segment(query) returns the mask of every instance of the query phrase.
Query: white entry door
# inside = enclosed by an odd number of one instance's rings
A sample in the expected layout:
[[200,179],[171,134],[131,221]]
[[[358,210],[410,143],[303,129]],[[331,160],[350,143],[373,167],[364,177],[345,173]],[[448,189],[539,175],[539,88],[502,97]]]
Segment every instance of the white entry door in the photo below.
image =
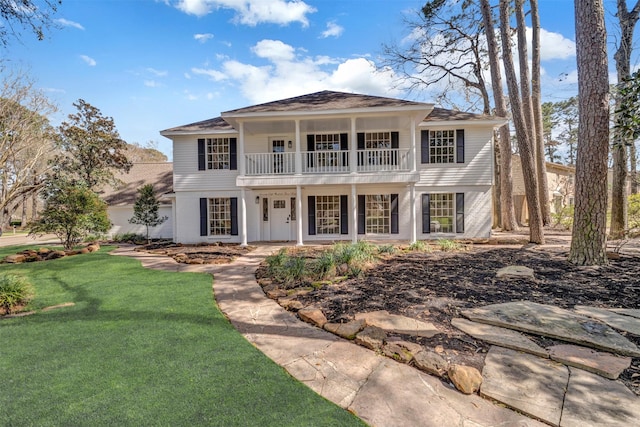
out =
[[287,241],[291,240],[291,217],[290,198],[285,196],[275,196],[270,198],[271,215],[270,222],[271,241]]

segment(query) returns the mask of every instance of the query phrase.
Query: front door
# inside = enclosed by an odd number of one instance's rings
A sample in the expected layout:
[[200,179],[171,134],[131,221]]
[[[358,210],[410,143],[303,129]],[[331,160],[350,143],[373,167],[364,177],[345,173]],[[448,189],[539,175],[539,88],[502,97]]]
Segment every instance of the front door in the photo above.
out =
[[276,241],[287,241],[291,240],[291,217],[290,198],[283,196],[275,196],[270,198],[271,212],[270,230],[271,234],[271,240]]

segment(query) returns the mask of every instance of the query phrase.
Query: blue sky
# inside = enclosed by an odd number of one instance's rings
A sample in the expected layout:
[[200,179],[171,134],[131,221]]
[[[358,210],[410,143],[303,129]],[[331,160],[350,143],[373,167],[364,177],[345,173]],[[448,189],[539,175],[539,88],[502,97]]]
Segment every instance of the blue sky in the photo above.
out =
[[[56,124],[75,111],[71,103],[81,98],[100,109],[105,116],[113,117],[122,138],[131,143],[157,142],[158,148],[171,158],[171,142],[158,134],[160,130],[217,116],[226,110],[327,89],[430,101],[430,93],[405,93],[395,87],[393,73],[376,71],[384,43],[403,40],[408,34],[402,16],[420,7],[424,1],[393,0],[64,0],[55,16],[60,28],[49,31],[47,40],[39,41],[25,31],[20,42],[12,41],[3,54],[5,67],[24,69],[59,107],[60,111],[51,121]],[[542,26],[543,98],[550,101],[565,99],[577,91],[574,37],[573,0],[539,0]],[[607,9],[612,16],[615,6],[613,0],[605,0]],[[632,62],[639,62],[635,53]],[[613,31],[608,38],[615,40]]]

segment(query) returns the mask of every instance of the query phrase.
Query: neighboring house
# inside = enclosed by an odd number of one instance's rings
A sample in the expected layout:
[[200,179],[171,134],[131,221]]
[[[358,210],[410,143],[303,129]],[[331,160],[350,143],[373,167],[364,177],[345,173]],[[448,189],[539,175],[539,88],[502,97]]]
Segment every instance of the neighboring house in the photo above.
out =
[[177,242],[188,243],[219,241],[246,244],[251,241],[295,241],[299,244],[338,240],[406,240],[413,242],[419,239],[488,237],[491,233],[493,168],[492,132],[494,128],[504,123],[503,119],[435,108],[432,104],[340,92],[323,91],[311,94],[224,112],[220,117],[164,130],[160,134],[173,140],[174,180],[174,237]]
[[[549,199],[551,213],[559,213],[563,208],[574,204],[575,167],[568,166],[554,163],[546,162],[546,170]],[[512,155],[512,162],[513,192],[514,206],[517,220],[520,224],[524,224],[528,223],[528,207],[525,195],[525,189],[522,169],[521,160],[519,155]]]
[[173,163],[161,162],[163,163],[134,163],[129,173],[118,173],[114,176],[119,182],[116,188],[108,187],[99,196],[108,203],[108,215],[113,225],[109,233],[110,237],[127,233],[146,235],[146,226],[129,223],[129,219],[133,217],[133,207],[138,196],[138,189],[147,184],[152,184],[159,201],[159,216],[168,216],[167,220],[159,226],[150,228],[150,238],[173,238],[173,216],[171,200],[163,196],[167,194],[171,194],[173,185]]

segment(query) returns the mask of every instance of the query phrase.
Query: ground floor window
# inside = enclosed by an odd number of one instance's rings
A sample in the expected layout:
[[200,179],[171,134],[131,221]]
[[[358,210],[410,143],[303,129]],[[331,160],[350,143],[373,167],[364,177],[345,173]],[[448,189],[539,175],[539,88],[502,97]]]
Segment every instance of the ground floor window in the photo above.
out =
[[231,235],[231,226],[232,222],[231,217],[231,198],[211,198],[209,201],[209,235]]
[[390,194],[384,195],[366,195],[365,202],[366,227],[364,231],[368,234],[388,234],[390,231]]
[[464,193],[432,193],[422,195],[422,233],[464,233]]
[[316,234],[340,234],[340,196],[316,196],[315,205]]

